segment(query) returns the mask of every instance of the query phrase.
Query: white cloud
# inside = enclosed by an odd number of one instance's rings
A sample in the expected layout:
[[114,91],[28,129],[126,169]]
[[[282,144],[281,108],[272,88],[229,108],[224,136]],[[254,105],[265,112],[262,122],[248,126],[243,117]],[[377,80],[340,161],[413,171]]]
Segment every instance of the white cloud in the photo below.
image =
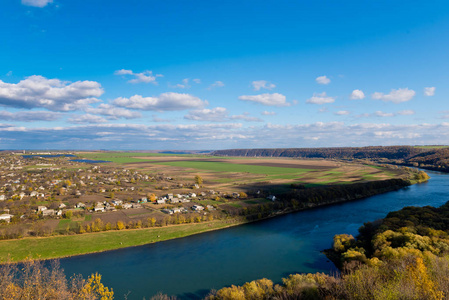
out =
[[78,81],[71,83],[66,81],[62,81],[58,79],[48,79],[42,76],[33,75],[23,80],[16,84],[10,83],[6,83],[0,80],[0,105],[21,108],[44,108],[55,111],[67,111],[81,109],[89,104],[99,102],[95,97],[101,96],[104,92],[100,84],[94,81]]
[[170,120],[168,119],[161,118],[156,115],[152,115],[152,121],[155,122],[170,122]]
[[243,120],[249,122],[265,122],[261,119],[256,117],[253,117],[249,116],[249,112],[248,114],[247,112],[240,115],[234,115],[229,118],[232,120]]
[[196,78],[192,80],[194,82],[198,84],[201,84],[201,79]]
[[326,85],[330,83],[332,81],[326,76],[320,76],[315,79],[318,84]]
[[140,95],[135,95],[129,98],[120,97],[114,100],[113,103],[115,105],[132,109],[148,110],[159,111],[177,111],[187,109],[201,108],[207,105],[207,101],[204,101],[199,98],[189,94],[185,94],[169,92],[167,93],[163,93],[156,97],[144,97]]
[[360,100],[365,98],[365,95],[363,91],[356,89],[357,90],[353,90],[350,96],[350,99],[353,100]]
[[277,93],[268,94],[270,93],[264,93],[266,94],[254,95],[245,95],[239,96],[239,99],[245,101],[249,101],[258,103],[269,106],[290,106],[291,104],[287,102],[286,103],[286,98],[284,95]]
[[226,85],[221,81],[216,81],[208,87],[209,90],[213,89],[217,87],[223,87]]
[[62,115],[61,114],[56,112],[40,111],[13,112],[11,112],[3,110],[4,111],[0,111],[0,120],[14,121],[23,122],[46,121],[54,121],[60,119]]
[[349,111],[343,110],[341,111],[334,112],[336,113],[334,114],[341,116],[345,115],[349,115],[350,113]]
[[271,90],[277,86],[273,84],[264,80],[260,80],[258,81],[254,81],[253,80],[252,85],[255,91],[259,91],[261,89],[266,89]]
[[335,101],[335,97],[333,97],[327,96],[326,92],[322,92],[324,93],[314,93],[313,97],[310,98],[305,102],[309,103],[314,104],[319,104],[319,105],[332,103]]
[[436,88],[434,87],[425,87],[424,90],[424,95],[427,96],[434,96]]
[[375,116],[380,117],[392,117],[396,115],[392,113],[388,113],[380,111],[376,111],[374,114]]
[[276,112],[270,111],[264,111],[260,114],[267,116],[277,115],[276,114]]
[[47,4],[52,3],[53,3],[53,0],[23,0],[20,2],[24,5],[37,7],[41,7],[41,8],[46,6]]
[[249,113],[244,113],[240,115],[235,115],[229,116],[226,108],[221,107],[217,107],[212,109],[203,109],[190,111],[184,118],[186,119],[198,121],[221,122],[225,122],[231,120],[243,120],[249,122],[264,122],[260,118],[254,117],[249,116]]
[[186,119],[200,121],[222,122],[226,120],[228,116],[228,112],[226,108],[220,107],[215,107],[217,108],[209,109],[203,109],[191,111],[184,118]]
[[98,116],[90,114],[85,114],[83,115],[79,115],[71,117],[73,118],[68,119],[68,122],[78,124],[93,124],[104,123],[108,121],[105,118]]
[[403,89],[399,88],[401,89],[392,89],[390,93],[388,94],[384,94],[379,92],[375,92],[372,96],[373,99],[377,100],[381,100],[387,102],[399,103],[409,101],[415,96],[416,92],[407,88]]
[[158,76],[159,77],[163,77],[163,75],[159,74],[153,75],[152,71],[146,70],[140,73],[135,73],[131,70],[122,69],[114,72],[115,75],[120,75],[125,76],[129,75],[134,76],[134,79],[129,80],[128,82],[133,84],[140,83],[147,83],[158,84],[156,80]]
[[120,118],[131,119],[139,118],[142,116],[139,112],[131,111],[127,109],[113,106],[114,105],[106,104],[100,104],[99,106],[95,108],[89,107],[84,110],[88,113],[104,115],[109,117],[109,119],[116,119]]
[[285,125],[273,124],[246,127],[239,123],[229,123],[183,124],[179,125],[165,124],[146,125],[142,124],[102,124],[80,125],[64,127],[38,127],[28,128],[6,124],[0,124],[0,135],[3,148],[12,149],[35,148],[68,149],[91,149],[108,148],[130,150],[139,148],[152,149],[209,149],[213,148],[217,149],[250,148],[262,148],[273,147],[284,148],[295,147],[300,140],[302,147],[334,147],[349,146],[424,144],[449,144],[449,123],[431,124],[406,124],[402,125],[367,123],[348,125],[343,122],[318,122],[307,124],[289,124]]
[[400,115],[411,115],[415,114],[415,111],[413,110],[401,110],[403,111],[398,111],[397,114]]
[[186,78],[182,80],[182,83],[179,83],[175,85],[170,85],[169,83],[169,87],[172,88],[176,88],[187,89],[191,87],[189,84],[189,78]]

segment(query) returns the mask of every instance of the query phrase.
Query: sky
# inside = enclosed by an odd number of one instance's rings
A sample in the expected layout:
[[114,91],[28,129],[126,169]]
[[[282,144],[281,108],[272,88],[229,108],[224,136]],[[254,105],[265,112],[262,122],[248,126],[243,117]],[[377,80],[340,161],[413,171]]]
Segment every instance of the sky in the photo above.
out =
[[449,144],[449,1],[352,0],[202,1],[163,0],[1,0],[0,8],[0,149],[137,150],[208,150],[242,148],[285,148],[390,145],[426,145]]

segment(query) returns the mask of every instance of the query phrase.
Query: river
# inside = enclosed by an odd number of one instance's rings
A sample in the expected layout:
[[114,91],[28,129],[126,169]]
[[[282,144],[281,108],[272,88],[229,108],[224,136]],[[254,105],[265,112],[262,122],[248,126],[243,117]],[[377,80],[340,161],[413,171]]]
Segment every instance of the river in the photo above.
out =
[[298,212],[258,222],[169,241],[101,253],[61,259],[61,264],[68,276],[81,273],[85,277],[96,272],[102,274],[102,282],[107,286],[113,288],[116,299],[124,299],[123,295],[128,294],[127,299],[149,299],[158,292],[176,296],[182,299],[197,299],[205,296],[212,289],[217,289],[234,284],[239,285],[256,279],[267,278],[277,283],[281,283],[281,278],[293,273],[321,272],[330,273],[336,272],[336,268],[320,251],[331,246],[333,235],[344,233],[356,235],[358,229],[363,223],[385,217],[388,212],[398,210],[406,206],[440,206],[449,200],[449,174],[427,171],[431,178],[428,182],[411,186],[397,191],[371,197],[361,200]]

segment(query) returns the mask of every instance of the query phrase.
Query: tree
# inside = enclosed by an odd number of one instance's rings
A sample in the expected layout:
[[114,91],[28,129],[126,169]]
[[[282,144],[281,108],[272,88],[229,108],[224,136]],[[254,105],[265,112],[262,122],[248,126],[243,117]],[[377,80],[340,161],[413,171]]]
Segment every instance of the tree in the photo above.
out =
[[125,224],[121,221],[117,221],[116,226],[117,230],[121,230],[125,228]]
[[72,215],[73,217],[73,212],[71,211],[66,211],[64,215],[66,219],[71,219]]
[[203,183],[203,178],[201,177],[202,176],[196,175],[194,179],[194,182],[199,185],[202,185]]
[[113,290],[109,291],[109,288],[104,286],[101,282],[101,275],[97,273],[94,273],[96,274],[92,274],[88,279],[87,282],[83,287],[80,294],[80,298],[83,299],[92,299],[108,300],[112,300],[114,295]]

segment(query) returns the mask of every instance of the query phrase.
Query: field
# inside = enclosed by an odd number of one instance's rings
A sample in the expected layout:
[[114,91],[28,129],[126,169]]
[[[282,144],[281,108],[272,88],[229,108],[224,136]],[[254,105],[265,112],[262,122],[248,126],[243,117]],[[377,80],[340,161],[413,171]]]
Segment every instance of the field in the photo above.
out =
[[28,258],[39,259],[49,259],[104,251],[140,245],[172,239],[199,233],[223,228],[240,224],[236,221],[232,222],[226,221],[216,221],[204,223],[180,225],[158,228],[141,229],[103,232],[78,235],[72,235],[38,238],[25,238],[16,240],[0,241],[0,262],[13,261],[22,261]]
[[246,191],[268,186],[275,191],[281,191],[289,187],[293,183],[308,186],[342,184],[387,179],[398,176],[396,171],[359,164],[344,163],[335,161],[323,160],[303,160],[288,158],[262,158],[220,157],[201,155],[183,155],[148,153],[108,152],[104,153],[78,153],[79,157],[106,160],[130,169],[135,169],[152,173],[161,173],[168,174],[179,182],[192,182],[195,175],[199,175],[203,178],[205,186],[211,189],[218,189],[230,192]]

